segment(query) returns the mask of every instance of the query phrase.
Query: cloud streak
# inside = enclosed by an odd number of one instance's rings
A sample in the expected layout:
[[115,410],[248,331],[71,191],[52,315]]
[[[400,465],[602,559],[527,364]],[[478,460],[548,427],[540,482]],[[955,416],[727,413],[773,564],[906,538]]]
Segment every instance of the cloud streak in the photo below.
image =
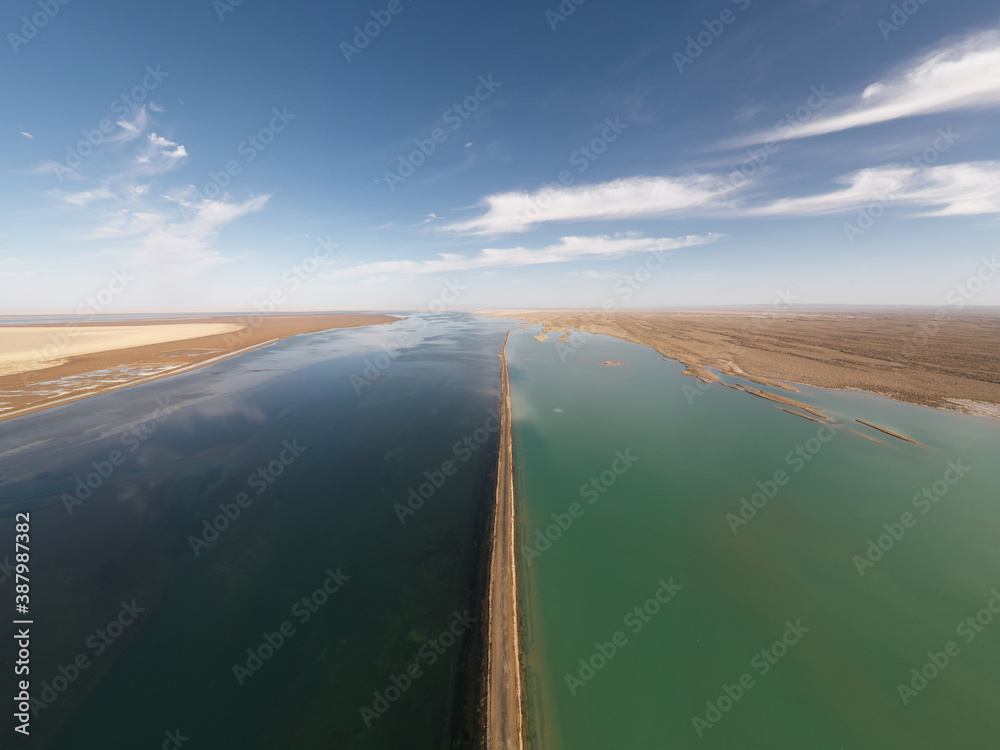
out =
[[940,47],[923,57],[914,61],[900,74],[895,77],[873,83],[851,101],[842,103],[841,111],[817,118],[794,129],[775,130],[759,133],[745,140],[743,144],[790,140],[822,135],[915,116],[971,108],[995,107],[1000,105],[1000,32],[992,29]]
[[495,235],[525,232],[540,224],[551,222],[615,220],[671,215],[679,212],[725,206],[728,196],[738,188],[716,176],[693,174],[685,177],[631,177],[598,184],[570,187],[545,187],[534,192],[507,192],[487,196],[479,204],[487,210],[478,217],[444,226],[443,230],[460,234],[479,235]]
[[677,238],[647,238],[631,234],[629,235],[585,237],[579,236],[562,237],[556,244],[537,249],[521,247],[482,250],[474,256],[446,253],[439,254],[438,259],[421,261],[403,260],[364,263],[325,273],[324,278],[338,280],[386,276],[408,276],[571,262],[580,260],[611,259],[642,252],[661,252],[711,243],[720,238],[719,234],[693,235]]
[[769,217],[826,215],[848,211],[873,203],[896,204],[923,208],[917,215],[927,217],[966,216],[1000,213],[1000,161],[982,161],[923,168],[901,165],[892,165],[862,170],[839,178],[837,182],[846,186],[841,189],[817,195],[782,199],[761,206],[744,208],[740,213],[745,216]]

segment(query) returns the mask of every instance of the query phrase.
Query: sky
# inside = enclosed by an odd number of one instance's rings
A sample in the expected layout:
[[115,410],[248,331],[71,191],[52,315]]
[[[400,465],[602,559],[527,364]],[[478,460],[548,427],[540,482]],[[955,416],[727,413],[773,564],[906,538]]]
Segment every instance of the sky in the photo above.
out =
[[632,308],[740,305],[1000,305],[1000,127],[1000,5],[973,0],[783,0],[710,0],[679,3],[594,0],[456,3],[411,0],[130,2],[125,0],[6,0],[0,20],[0,314],[511,308],[521,307]]

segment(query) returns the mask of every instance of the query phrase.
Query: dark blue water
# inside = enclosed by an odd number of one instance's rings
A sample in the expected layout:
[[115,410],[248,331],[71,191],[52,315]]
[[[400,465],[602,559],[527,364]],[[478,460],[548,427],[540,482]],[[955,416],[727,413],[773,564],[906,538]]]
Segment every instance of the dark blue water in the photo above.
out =
[[[431,315],[383,326],[301,336],[203,369],[0,424],[0,563],[12,556],[15,513],[31,513],[31,690],[36,701],[31,724],[31,748],[157,748],[179,735],[187,748],[439,748],[464,746],[473,732],[478,645],[480,533],[494,483],[496,435],[485,428],[498,401],[500,325],[461,315]],[[0,652],[0,685],[7,707],[14,692],[10,670],[13,653],[7,638]],[[0,582],[7,636],[14,580]],[[10,710],[4,710],[5,746],[9,735]]]

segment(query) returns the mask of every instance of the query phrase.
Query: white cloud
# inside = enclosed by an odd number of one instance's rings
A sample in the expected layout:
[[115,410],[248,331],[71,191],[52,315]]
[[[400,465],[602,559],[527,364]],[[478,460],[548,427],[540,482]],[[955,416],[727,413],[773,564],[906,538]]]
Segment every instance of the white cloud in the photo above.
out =
[[84,206],[96,200],[106,200],[116,198],[115,193],[106,187],[97,188],[97,189],[71,193],[58,190],[54,190],[49,194],[71,205]]
[[133,111],[132,119],[126,119],[118,120],[116,124],[122,129],[108,138],[108,142],[127,142],[140,137],[152,124],[150,116],[146,106],[142,106]]
[[261,195],[240,203],[205,199],[200,201],[183,203],[185,218],[180,221],[170,221],[162,216],[149,228],[133,256],[136,265],[163,267],[182,272],[186,275],[194,275],[222,264],[230,260],[212,247],[212,243],[223,227],[241,217],[262,210],[271,196]]
[[673,214],[678,212],[726,206],[726,196],[737,188],[718,176],[694,174],[685,177],[632,177],[599,184],[570,187],[542,188],[532,193],[510,192],[488,196],[480,203],[488,210],[479,217],[445,226],[444,230],[465,234],[490,235],[524,232],[541,223],[554,222],[626,219]]
[[153,175],[162,174],[171,171],[181,165],[188,155],[184,146],[162,137],[155,133],[150,133],[147,137],[147,145],[136,158],[132,174]]
[[539,249],[521,247],[497,249],[484,249],[474,256],[446,253],[439,254],[438,259],[421,261],[405,260],[370,262],[325,273],[325,278],[338,279],[353,279],[365,277],[406,276],[464,271],[493,268],[559,263],[598,258],[609,259],[640,252],[663,252],[680,248],[712,243],[722,235],[712,234],[700,236],[694,235],[678,238],[647,238],[630,234],[626,235],[585,237],[575,236],[561,238],[558,243]]
[[832,214],[850,210],[876,202],[881,202],[922,208],[921,216],[949,216],[1000,213],[1000,161],[983,161],[924,168],[892,165],[862,170],[840,178],[836,182],[846,185],[842,189],[813,196],[780,199],[769,204],[744,209],[740,214],[752,216],[802,216]]
[[166,217],[159,212],[147,209],[134,209],[120,208],[112,211],[105,216],[101,224],[93,235],[99,238],[116,238],[131,237],[149,232],[166,222]]
[[20,131],[20,134],[25,137],[29,139],[34,139],[33,135],[29,133],[24,131]]
[[869,85],[860,95],[843,104],[841,111],[814,119],[801,125],[758,134],[749,139],[745,143],[788,140],[820,135],[918,115],[970,108],[994,107],[1000,105],[1000,33],[992,29],[940,47],[921,58],[910,63],[900,75]]

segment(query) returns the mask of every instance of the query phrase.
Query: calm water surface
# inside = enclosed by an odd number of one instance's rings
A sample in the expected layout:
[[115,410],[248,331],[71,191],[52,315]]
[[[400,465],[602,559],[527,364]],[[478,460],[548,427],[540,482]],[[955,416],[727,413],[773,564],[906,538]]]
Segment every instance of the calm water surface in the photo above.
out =
[[[779,749],[992,748],[1000,731],[1000,422],[894,402],[865,394],[805,388],[796,398],[824,408],[845,428],[836,431],[779,410],[770,402],[718,385],[705,389],[653,350],[607,337],[590,337],[578,350],[552,339],[541,343],[519,331],[508,344],[522,554],[530,716],[533,738],[545,750],[628,748]],[[858,418],[894,429],[920,442],[911,445],[855,423]]]
[[[383,326],[301,336],[200,370],[0,424],[0,556],[12,550],[14,513],[30,510],[32,526],[32,691],[48,705],[36,705],[31,748],[159,748],[175,732],[192,748],[441,748],[457,746],[470,732],[469,683],[476,661],[478,533],[494,485],[496,434],[483,429],[498,401],[500,325],[461,315],[431,315]],[[8,648],[2,649],[3,694],[13,697]],[[403,513],[411,489],[425,494],[414,513]],[[0,583],[1,601],[13,602],[12,578]]]

